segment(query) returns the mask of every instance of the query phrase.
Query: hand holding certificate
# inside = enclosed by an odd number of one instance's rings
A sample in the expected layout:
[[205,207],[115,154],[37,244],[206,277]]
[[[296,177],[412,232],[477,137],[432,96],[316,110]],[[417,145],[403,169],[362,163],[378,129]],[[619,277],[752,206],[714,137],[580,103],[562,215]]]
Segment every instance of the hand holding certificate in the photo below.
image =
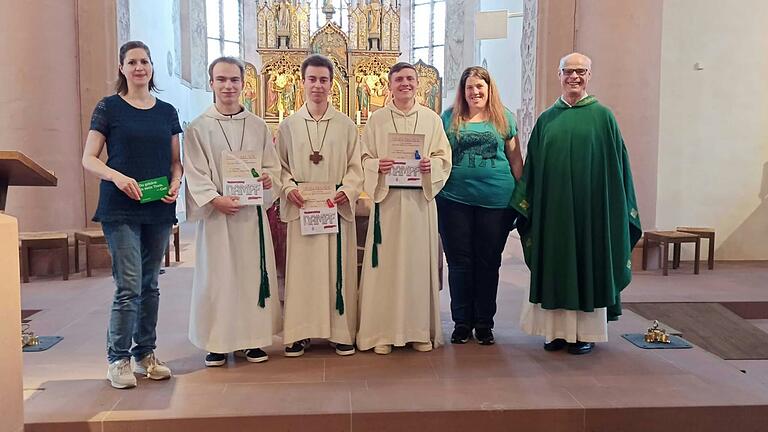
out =
[[257,170],[260,166],[257,152],[236,152],[224,151],[222,154],[222,170],[223,174],[222,193],[225,196],[230,196],[239,197],[239,205],[263,205],[264,201],[263,183],[259,179],[259,174]]
[[318,183],[300,183],[298,186],[299,192],[304,200],[304,204],[300,211],[300,223],[302,235],[326,234],[333,234],[338,232],[338,213],[336,204],[334,200],[336,193],[334,184]]
[[386,184],[389,186],[412,187],[422,187],[422,171],[420,167],[422,157],[420,153],[423,148],[425,138],[423,134],[394,134],[390,133],[389,140],[390,158],[394,160],[392,167],[386,177]]

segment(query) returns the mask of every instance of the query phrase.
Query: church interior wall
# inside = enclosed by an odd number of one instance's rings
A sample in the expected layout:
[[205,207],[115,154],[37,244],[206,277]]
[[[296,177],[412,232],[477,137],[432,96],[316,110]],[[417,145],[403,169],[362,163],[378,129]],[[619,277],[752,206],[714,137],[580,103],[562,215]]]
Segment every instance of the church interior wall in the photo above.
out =
[[[575,46],[577,51],[582,51],[592,58],[593,75],[587,92],[612,109],[619,123],[630,157],[641,220],[645,229],[652,229],[656,226],[657,192],[657,166],[658,158],[661,44],[662,0],[651,0],[640,2],[625,0],[607,2],[598,0],[578,0],[575,10]],[[550,77],[558,83],[557,63],[553,63]],[[686,225],[682,221],[677,225]]]
[[[159,2],[152,0],[130,0],[130,39],[141,40],[151,48],[154,67],[155,84],[161,89],[157,96],[176,107],[182,127],[193,120],[212,103],[212,93],[205,88],[194,88],[175,74],[173,69],[175,52],[174,45],[174,32],[173,3],[169,1]],[[184,220],[185,212],[183,194],[183,188],[177,204],[177,214],[180,220]],[[205,73],[207,82],[207,69]]]
[[768,118],[768,81],[765,76],[768,69],[768,28],[764,25],[768,18],[768,3],[761,0],[743,0],[731,6],[715,0],[678,0],[664,2],[662,55],[657,226],[667,228],[682,225],[712,226],[718,231],[716,258],[727,260],[768,260],[768,130],[765,126]]
[[[485,65],[496,82],[502,101],[506,107],[514,113],[521,107],[521,62],[520,45],[522,37],[522,31],[523,21],[521,17],[507,18],[507,38],[503,39],[482,40],[478,41],[479,47],[475,64],[480,65]],[[480,11],[488,11],[505,9],[509,12],[523,12],[523,0],[480,0]],[[451,105],[453,99],[446,102]]]
[[[83,226],[85,218],[83,183],[83,172],[80,166],[82,147],[78,66],[78,42],[76,36],[76,4],[75,0],[63,1],[48,0],[31,2],[15,9],[13,13],[0,13],[0,27],[5,35],[0,46],[0,74],[7,85],[0,94],[0,149],[21,151],[45,168],[53,171],[58,179],[58,187],[12,187],[8,189],[6,213],[19,219],[19,230],[56,230]],[[56,205],[52,212],[52,204],[61,203],[64,198],[68,205]],[[35,31],[28,31],[33,22]]]
[[[768,203],[768,134],[762,126],[768,109],[760,102],[768,96],[768,85],[763,78],[768,35],[762,24],[768,16],[768,5],[759,0],[747,0],[746,6],[729,10],[729,20],[723,20],[722,2],[711,0],[647,1],[539,0],[536,97],[537,113],[549,106],[560,93],[556,73],[557,60],[565,53],[577,49],[593,57],[595,74],[589,90],[616,112],[631,156],[644,227],[666,229],[681,225],[713,226],[718,232],[717,259],[768,259]],[[55,188],[9,188],[7,213],[18,217],[22,232],[84,228],[96,205],[98,181],[83,173],[79,160],[91,112],[97,99],[110,92],[114,78],[115,28],[101,23],[120,1],[104,2],[105,7],[96,7],[88,1],[38,1],[0,19],[12,40],[2,45],[3,58],[15,59],[0,66],[3,76],[17,83],[0,94],[2,147],[21,150],[58,175],[59,185]],[[509,55],[519,50],[519,23],[511,18],[507,40],[474,41],[473,12],[483,10],[523,8],[519,0],[449,0],[450,9],[462,12],[446,16],[445,108],[452,102],[459,74],[467,64],[481,64],[484,59],[499,83],[504,103],[514,111],[519,105],[519,55]],[[144,40],[152,49],[160,98],[178,107],[181,123],[190,121],[211,103],[211,92],[185,82],[173,72],[177,54],[174,39],[173,1],[129,0],[129,38]],[[251,53],[248,33],[244,32],[244,59],[258,65],[260,60]],[[49,204],[64,195],[71,204],[52,213]],[[255,25],[248,9],[252,2],[244,2],[244,26]],[[38,24],[32,33],[22,27],[33,21]],[[463,33],[461,40],[449,36]]]

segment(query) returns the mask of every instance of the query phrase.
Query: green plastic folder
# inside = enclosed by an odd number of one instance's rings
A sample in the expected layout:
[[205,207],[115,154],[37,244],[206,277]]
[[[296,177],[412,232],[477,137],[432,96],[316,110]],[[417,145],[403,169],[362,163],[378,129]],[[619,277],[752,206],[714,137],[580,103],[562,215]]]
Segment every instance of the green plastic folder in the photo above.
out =
[[169,184],[166,176],[145,180],[138,182],[142,195],[140,202],[142,204],[159,200],[167,195],[169,190]]

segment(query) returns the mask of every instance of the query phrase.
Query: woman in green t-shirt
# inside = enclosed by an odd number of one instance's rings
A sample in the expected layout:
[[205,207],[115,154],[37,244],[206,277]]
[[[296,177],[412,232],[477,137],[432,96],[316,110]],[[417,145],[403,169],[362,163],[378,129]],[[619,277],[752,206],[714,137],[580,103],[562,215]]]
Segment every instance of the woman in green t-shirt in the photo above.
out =
[[442,114],[443,126],[451,144],[453,168],[449,179],[437,198],[439,229],[448,264],[452,319],[456,323],[450,342],[462,344],[468,342],[474,328],[476,340],[483,345],[493,345],[493,320],[496,310],[496,298],[502,252],[514,219],[514,213],[508,206],[516,181],[522,174],[523,163],[518,144],[516,124],[513,114],[502,105],[497,87],[486,69],[474,66],[466,69],[462,74],[453,107]]

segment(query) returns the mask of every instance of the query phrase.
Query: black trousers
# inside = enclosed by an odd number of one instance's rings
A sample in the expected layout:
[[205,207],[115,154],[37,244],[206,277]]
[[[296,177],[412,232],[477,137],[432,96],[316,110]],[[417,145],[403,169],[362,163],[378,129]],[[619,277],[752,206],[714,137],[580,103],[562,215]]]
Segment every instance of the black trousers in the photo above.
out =
[[470,328],[493,328],[494,323],[493,319],[497,310],[496,300],[502,253],[509,233],[513,226],[515,212],[511,209],[494,209],[467,205],[438,196],[437,199],[439,231],[448,264],[452,319],[456,326],[465,326]]

